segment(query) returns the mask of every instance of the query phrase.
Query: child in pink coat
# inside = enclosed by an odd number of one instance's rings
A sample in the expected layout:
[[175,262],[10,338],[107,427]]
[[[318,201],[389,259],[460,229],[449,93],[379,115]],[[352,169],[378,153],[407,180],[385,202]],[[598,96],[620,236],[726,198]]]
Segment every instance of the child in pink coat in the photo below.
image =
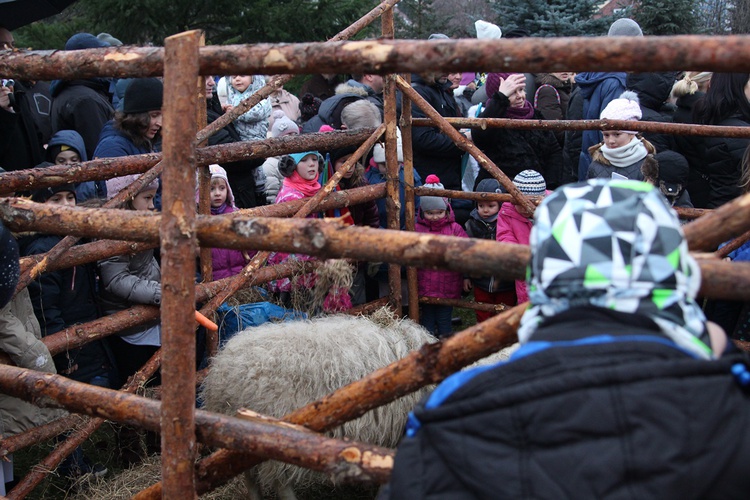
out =
[[[496,240],[500,242],[529,245],[529,239],[533,221],[533,213],[528,213],[520,206],[506,201],[501,207],[497,220]],[[546,182],[539,172],[532,170],[523,170],[513,180],[514,185],[526,196],[546,196]],[[515,280],[517,300],[518,304],[528,301],[528,292],[525,280]]]
[[[462,237],[468,237],[463,228],[455,222],[455,218],[450,205],[445,198],[432,196],[422,196],[420,203],[420,208],[416,222],[415,232]],[[418,292],[420,297],[428,297],[456,299],[460,298],[464,280],[461,273],[446,270],[418,269]],[[420,319],[420,323],[432,334],[441,337],[448,337],[452,332],[452,306],[427,304],[423,304]],[[425,187],[444,189],[438,177],[434,174],[427,177]]]

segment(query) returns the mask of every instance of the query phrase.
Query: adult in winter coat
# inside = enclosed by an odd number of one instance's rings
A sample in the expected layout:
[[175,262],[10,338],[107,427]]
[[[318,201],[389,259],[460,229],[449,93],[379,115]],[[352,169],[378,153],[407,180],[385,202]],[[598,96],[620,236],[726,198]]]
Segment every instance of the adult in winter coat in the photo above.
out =
[[[548,130],[522,130],[491,128],[472,128],[472,137],[476,145],[511,179],[524,170],[534,170],[541,173],[550,189],[556,188],[560,183],[561,178],[562,150],[553,133]],[[535,119],[542,119],[542,116],[525,97],[525,82],[523,74],[501,73],[492,73],[487,76],[486,88],[491,97],[480,117],[485,118]],[[485,170],[481,168],[476,180],[476,184],[491,175]]]
[[365,99],[364,92],[348,92],[340,87],[336,87],[342,91],[342,93],[338,93],[323,101],[320,105],[318,113],[303,124],[301,130],[303,134],[319,132],[322,125],[328,125],[337,130],[342,129],[341,112],[345,106],[355,101]]
[[[109,93],[110,80],[102,78],[72,80],[54,80],[50,89],[52,98],[51,121],[53,133],[62,130],[75,130],[82,136],[86,147],[86,153],[89,158],[95,157],[94,152],[105,124],[112,118],[114,111]],[[88,33],[79,33],[74,35],[66,42],[65,50],[75,50],[106,47],[111,45]]]
[[[566,72],[560,72],[558,73],[545,73],[537,74],[535,79],[537,87],[533,96],[533,104],[535,109],[541,113],[542,117],[546,120],[560,120],[565,119],[573,86],[572,81],[573,74]],[[564,142],[564,131],[555,131],[554,133],[562,149]]]
[[22,82],[14,82],[14,84],[0,87],[0,168],[10,171],[30,168],[40,163],[43,159],[43,145],[48,137],[44,137],[40,125],[34,117],[40,115],[34,111],[36,107],[29,92],[29,87]]
[[[667,103],[676,79],[677,72],[655,72],[651,73],[632,73],[627,75],[626,82],[627,89],[637,94],[642,114],[641,121],[670,123],[674,121],[673,105]],[[653,132],[643,132],[643,137],[647,140],[660,152],[669,150],[676,151],[676,143],[673,135]]]
[[[693,203],[697,208],[716,208],[740,195],[741,159],[750,142],[747,138],[703,137],[696,140],[700,147],[700,157],[698,162],[686,154],[691,169],[698,174],[691,176],[694,181],[687,187]],[[697,124],[750,127],[750,73],[713,73],[711,84],[704,99],[695,105],[693,119]]]
[[[672,91],[672,96],[675,100],[676,110],[674,114],[674,123],[693,124],[693,110],[698,101],[704,98],[712,73],[706,72],[695,74],[696,82],[688,71],[683,78],[674,84]],[[702,147],[700,138],[694,136],[680,135],[674,135],[676,150],[687,159],[689,165],[698,165],[702,162],[701,155]],[[706,204],[705,197],[708,191],[708,179],[702,177],[699,170],[695,168],[689,168],[689,181],[687,186],[691,187],[695,195],[702,199],[696,200],[690,200],[694,203]]]
[[[727,336],[707,324],[695,298],[700,282],[699,268],[688,251],[678,220],[655,189],[638,181],[593,181],[561,187],[538,206],[532,235],[529,277],[531,305],[523,315],[518,333],[521,348],[506,362],[465,371],[450,377],[413,411],[396,457],[389,490],[383,498],[524,498],[547,499],[578,498],[742,499],[750,489],[750,478],[744,468],[750,458],[748,357],[725,353]],[[635,247],[622,242],[640,242]]]

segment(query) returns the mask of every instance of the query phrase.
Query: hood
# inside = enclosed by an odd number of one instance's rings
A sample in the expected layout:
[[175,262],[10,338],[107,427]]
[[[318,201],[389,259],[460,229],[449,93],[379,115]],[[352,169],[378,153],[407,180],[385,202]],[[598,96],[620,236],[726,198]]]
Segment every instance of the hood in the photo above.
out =
[[338,85],[335,89],[336,94],[342,94],[346,93],[357,94],[361,95],[365,97],[376,94],[372,88],[353,79],[351,79],[346,82]]
[[342,94],[337,94],[327,99],[321,104],[318,115],[324,123],[332,126],[337,129],[339,129],[341,125],[340,113],[344,106],[354,101],[365,98],[362,94],[346,93]]
[[659,110],[667,100],[669,96],[676,79],[677,72],[655,72],[653,73],[636,73],[628,74],[626,80],[626,89],[635,91],[638,95],[642,107],[648,108],[654,110]]
[[125,137],[123,134],[114,128],[114,120],[108,120],[103,127],[100,133],[99,140],[98,142],[102,142],[103,139],[115,136],[121,137]]
[[86,86],[104,95],[108,95],[110,80],[103,78],[91,78],[93,79],[79,80],[73,80],[69,81],[63,80],[54,80],[50,86],[50,94],[53,98],[58,96],[65,88],[76,86]]
[[576,75],[576,84],[581,90],[582,96],[585,98],[590,98],[600,83],[609,78],[614,78],[620,81],[621,84],[624,88],[626,81],[626,73],[622,72],[584,72]]
[[76,150],[82,162],[88,161],[85,146],[83,139],[79,133],[73,130],[60,130],[54,134],[48,142],[48,146],[66,145]]

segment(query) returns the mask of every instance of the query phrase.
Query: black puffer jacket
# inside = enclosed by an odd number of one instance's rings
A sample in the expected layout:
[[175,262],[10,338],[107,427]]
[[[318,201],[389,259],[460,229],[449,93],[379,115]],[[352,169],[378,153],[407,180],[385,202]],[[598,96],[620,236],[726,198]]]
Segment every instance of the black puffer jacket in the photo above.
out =
[[[687,189],[692,202],[695,207],[706,208],[708,203],[709,191],[708,177],[704,177],[701,152],[703,151],[702,138],[697,136],[679,135],[674,135],[677,151],[687,159],[690,167],[688,184]],[[674,115],[674,123],[695,124],[692,115],[695,104],[706,95],[702,91],[694,94],[689,94],[678,98],[676,102],[677,109]]]
[[[562,151],[552,131],[539,129],[533,130],[524,130],[493,128],[472,128],[472,137],[474,142],[511,180],[523,170],[532,169],[542,174],[549,190],[554,190],[560,185],[562,174]],[[505,118],[511,101],[503,94],[497,91],[488,102],[487,106],[480,116],[482,118]],[[485,178],[491,178],[490,174],[482,168],[477,177],[475,185]],[[541,114],[535,110],[534,119],[542,119]]]
[[[435,127],[413,127],[413,160],[414,166],[423,180],[430,174],[437,174],[445,188],[451,190],[461,190],[461,163],[464,152],[456,146],[452,139]],[[429,85],[419,75],[412,75],[412,83],[414,90],[428,102],[442,117],[462,117],[461,112],[450,89],[450,83]],[[418,106],[414,105],[412,109],[412,117],[417,118],[427,117]]]
[[[627,89],[636,92],[639,98],[642,117],[640,121],[673,123],[673,112],[664,107],[676,79],[676,72],[656,72],[654,73],[632,73],[627,75],[626,82]],[[651,132],[644,132],[643,137],[653,144],[658,152],[669,150],[676,151],[676,144],[673,135]]]
[[[745,469],[750,460],[750,393],[732,374],[733,368],[746,373],[749,360],[736,354],[716,361],[695,360],[662,336],[653,322],[642,316],[585,308],[568,311],[547,322],[531,339],[551,342],[537,351],[518,352],[507,363],[454,375],[414,410],[396,456],[389,490],[382,497],[396,499],[603,499],[742,499],[750,489],[750,478]],[[570,342],[558,346],[553,340]],[[603,333],[610,337],[590,338]]]

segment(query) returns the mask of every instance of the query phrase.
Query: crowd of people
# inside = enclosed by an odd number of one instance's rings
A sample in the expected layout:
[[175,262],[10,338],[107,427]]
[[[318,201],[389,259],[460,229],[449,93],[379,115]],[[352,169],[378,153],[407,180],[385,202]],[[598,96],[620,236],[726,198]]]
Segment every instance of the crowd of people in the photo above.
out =
[[[462,130],[525,195],[544,198],[574,182],[592,180],[591,186],[605,185],[595,179],[648,182],[670,207],[716,208],[747,191],[750,184],[750,140],[743,138],[699,137],[619,130],[565,131],[480,127]],[[581,73],[445,73],[435,72],[412,75],[412,87],[443,117],[507,118],[523,120],[594,119],[750,126],[750,74],[585,72]],[[161,150],[163,86],[158,78],[116,80],[93,78],[44,82],[15,81],[0,88],[0,168],[7,170],[74,164],[93,159],[157,152]],[[383,119],[383,76],[372,74],[313,75],[295,95],[281,87],[208,139],[211,145],[254,141],[303,134],[378,127]],[[160,305],[160,266],[153,249],[43,274],[28,286],[28,296],[17,296],[31,306],[42,336],[140,304]],[[210,213],[217,215],[266,204],[311,198],[334,173],[346,167],[356,148],[346,147],[210,165]],[[515,202],[476,201],[434,195],[417,198],[416,231],[540,246],[540,236],[534,241],[534,215]],[[54,357],[54,366],[41,366],[82,382],[118,389],[160,347],[161,333],[157,323],[141,326]],[[501,185],[437,126],[413,128],[414,185],[448,190],[503,193]],[[538,300],[551,284],[537,282],[540,270],[532,266],[531,281],[468,276],[446,270],[419,270],[419,296],[453,299],[472,292],[477,302],[513,305]],[[138,176],[123,176],[104,181],[73,183],[23,194],[40,203],[97,207],[129,185]],[[231,110],[267,84],[264,75],[205,76],[207,117],[210,123]],[[324,311],[340,311],[387,294],[387,267],[381,263],[353,262],[351,288],[326,299]],[[348,170],[337,188],[343,190],[387,182],[385,148],[378,144]],[[387,227],[383,199],[308,217],[332,217],[345,224],[377,228]],[[746,339],[750,313],[741,303],[714,302],[705,310],[733,337]],[[249,263],[255,252],[213,248],[213,279],[236,275]],[[447,305],[424,304],[420,315],[422,324],[433,334],[443,338],[452,335],[453,309]],[[21,256],[48,252],[62,238],[43,234],[16,235]],[[141,189],[125,206],[131,210],[160,210],[161,185],[159,179]],[[120,45],[120,41],[108,34],[79,33],[67,40],[65,51]],[[292,286],[314,287],[314,274],[303,280],[274,280],[268,287],[286,305]],[[643,36],[640,27],[629,18],[613,22],[608,37]],[[695,323],[701,316],[691,301],[688,313],[681,309],[691,334],[709,343]],[[403,153],[399,138],[398,153],[402,230],[405,223]],[[501,28],[478,20],[478,38],[501,38]],[[273,253],[268,264],[312,259],[306,255]],[[12,46],[12,34],[0,26],[0,48]],[[730,258],[748,260],[748,245],[732,253]],[[504,37],[533,36],[519,28]],[[543,317],[550,309],[538,305],[533,314]],[[413,118],[426,117],[421,108],[413,106]],[[535,329],[527,319],[523,330],[529,335]],[[493,314],[477,310],[477,322]],[[430,40],[447,39],[446,35],[432,34]]]

